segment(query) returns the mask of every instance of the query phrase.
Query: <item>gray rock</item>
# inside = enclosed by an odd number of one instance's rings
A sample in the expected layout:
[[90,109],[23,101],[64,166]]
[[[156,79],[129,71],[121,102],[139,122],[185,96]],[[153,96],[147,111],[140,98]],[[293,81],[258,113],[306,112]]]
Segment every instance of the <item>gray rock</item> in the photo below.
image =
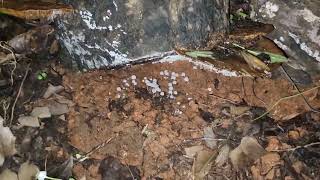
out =
[[46,118],[50,118],[51,116],[51,114],[48,107],[36,107],[32,110],[31,115],[31,116],[36,117],[42,119]]
[[18,118],[18,122],[23,126],[32,127],[40,127],[39,119],[37,117],[31,116],[22,116]]
[[250,17],[258,21],[275,25],[275,29],[268,37],[271,39],[292,58],[289,64],[290,66],[298,69],[302,69],[311,73],[315,73],[319,72],[320,68],[320,4],[320,0],[292,0],[288,1],[278,0],[252,0],[252,4],[253,10]]
[[196,48],[205,46],[211,33],[220,33],[224,34],[228,28],[228,21],[227,16],[229,0],[200,0],[196,1],[184,0],[99,0],[92,1],[81,0],[65,0],[65,3],[71,4],[76,9],[76,13],[57,22],[57,26],[59,30],[59,39],[66,51],[64,59],[72,59],[73,64],[81,68],[86,68],[112,67],[128,63],[131,60],[147,56],[158,56],[163,53],[171,50],[175,47]]

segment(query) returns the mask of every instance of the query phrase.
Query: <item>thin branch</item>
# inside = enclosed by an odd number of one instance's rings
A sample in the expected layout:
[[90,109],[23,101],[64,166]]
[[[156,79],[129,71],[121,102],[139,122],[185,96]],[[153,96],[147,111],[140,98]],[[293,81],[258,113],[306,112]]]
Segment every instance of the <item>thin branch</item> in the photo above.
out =
[[281,64],[281,68],[284,73],[289,81],[293,84],[294,88],[300,93],[301,93],[301,95],[307,105],[311,110],[312,111],[318,113],[320,113],[320,111],[316,109],[311,106],[306,98],[301,92],[297,85],[296,84],[289,75],[283,66]]
[[21,83],[17,94],[14,102],[11,109],[11,114],[9,126],[10,125],[11,127],[14,115],[14,112],[17,101],[21,93],[23,85],[27,77],[28,73],[30,69],[28,68],[30,68],[30,64],[28,64],[26,70],[25,74]]
[[261,115],[253,120],[251,121],[255,121],[260,119],[265,116],[269,113],[281,102],[285,100],[286,100],[296,97],[300,96],[301,94],[309,92],[314,90],[320,88],[320,86],[315,86],[317,87],[314,87],[310,89],[303,92],[298,93],[293,95],[281,98],[275,103],[271,106],[271,108]]
[[277,150],[272,150],[272,152],[281,152],[290,151],[294,151],[301,148],[307,148],[313,146],[320,145],[320,142],[314,142],[316,143],[311,143],[303,146],[299,146],[292,148]]

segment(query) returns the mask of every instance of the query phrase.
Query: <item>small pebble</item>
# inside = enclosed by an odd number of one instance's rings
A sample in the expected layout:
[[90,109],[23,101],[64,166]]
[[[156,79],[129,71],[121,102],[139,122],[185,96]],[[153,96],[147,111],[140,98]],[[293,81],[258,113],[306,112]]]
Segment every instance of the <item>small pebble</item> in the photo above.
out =
[[168,70],[165,70],[164,73],[164,75],[168,76],[169,74]]
[[179,93],[176,91],[174,91],[173,94],[176,95]]
[[182,74],[181,72],[181,76],[184,77],[187,75],[183,72]]
[[170,85],[168,89],[170,90],[168,91],[170,91],[174,90],[173,89],[172,85],[171,87]]
[[134,76],[133,74],[131,77],[132,80],[135,80],[136,78],[135,74]]
[[178,102],[177,101],[177,105],[180,105],[182,103]]
[[175,85],[177,84],[177,81],[173,81],[172,84]]
[[190,78],[186,77],[185,76],[184,81],[188,82],[190,80],[188,79]]
[[116,89],[117,91],[121,91],[122,90],[121,87],[117,87]]
[[121,98],[121,95],[120,94],[117,94],[116,98],[119,98],[117,99]]
[[208,88],[208,91],[211,92],[212,90],[212,88]]
[[160,95],[163,96],[166,94],[164,92],[160,92]]
[[172,83],[168,83],[168,86],[171,87],[174,85]]
[[122,82],[125,83],[128,81],[124,79]]
[[163,76],[164,74],[164,72],[162,71],[160,71],[160,75]]

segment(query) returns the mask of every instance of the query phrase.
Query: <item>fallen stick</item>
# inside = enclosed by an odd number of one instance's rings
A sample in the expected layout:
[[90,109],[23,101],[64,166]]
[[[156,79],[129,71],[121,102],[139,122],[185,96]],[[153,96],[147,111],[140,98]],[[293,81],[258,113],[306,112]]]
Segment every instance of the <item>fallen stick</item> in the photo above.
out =
[[21,83],[17,94],[14,102],[11,109],[11,115],[10,119],[9,128],[12,124],[13,119],[14,115],[14,112],[17,101],[21,93],[23,85],[27,77],[28,73],[30,69],[29,70],[30,64],[28,64],[26,68],[26,71],[24,75],[23,79]]
[[317,87],[314,87],[310,89],[303,92],[298,93],[293,95],[281,98],[274,104],[271,107],[271,108],[264,113],[258,117],[252,120],[253,121],[259,120],[260,119],[272,111],[275,107],[276,106],[281,102],[285,100],[293,98],[299,96],[303,94],[314,90],[320,88],[320,86],[315,86]]

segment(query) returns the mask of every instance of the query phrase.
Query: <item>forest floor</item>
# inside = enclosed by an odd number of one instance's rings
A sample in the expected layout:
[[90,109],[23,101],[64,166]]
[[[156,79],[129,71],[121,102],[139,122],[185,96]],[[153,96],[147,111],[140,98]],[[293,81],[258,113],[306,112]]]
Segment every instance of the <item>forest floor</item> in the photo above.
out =
[[[276,78],[255,78],[237,75],[235,72],[218,70],[211,65],[190,59],[175,61],[169,59],[161,62],[144,64],[113,70],[97,70],[84,73],[72,72],[55,63],[32,66],[25,81],[15,111],[15,116],[11,129],[16,139],[17,153],[6,161],[3,167],[18,171],[19,166],[27,160],[46,170],[52,177],[66,178],[72,175],[77,179],[160,179],[236,179],[316,179],[320,174],[318,166],[320,162],[319,145],[319,137],[320,119],[318,114],[310,111],[301,96],[280,100],[281,98],[298,94],[292,84],[283,75]],[[303,94],[314,108],[320,108],[318,88]],[[40,123],[26,118],[41,106],[39,114]],[[48,73],[47,79],[41,81],[36,78],[40,69]],[[319,84],[319,80],[314,79],[315,84],[304,87],[303,92]],[[270,113],[265,116],[261,116],[266,111]],[[20,72],[22,78],[24,72]]]
[[[305,72],[293,70],[285,64],[272,67],[270,73],[253,72],[241,56],[229,56],[225,59],[208,59],[179,56],[171,56],[161,60],[108,70],[104,69],[85,72],[76,72],[63,65],[57,56],[58,46],[56,40],[50,47],[32,46],[32,50],[50,49],[50,53],[11,57],[11,53],[1,41],[0,56],[0,139],[0,179],[29,180],[41,171],[46,172],[48,176],[63,179],[91,180],[142,179],[277,179],[320,179],[320,116],[318,110],[320,106],[320,74],[308,76]],[[265,26],[249,27],[257,23],[243,21],[242,25],[248,28],[237,27],[229,36],[229,40],[257,50],[281,54],[282,50],[264,36],[271,30]],[[27,31],[26,25],[20,26],[6,33],[19,34]],[[45,26],[45,30],[50,30],[50,26]],[[33,31],[31,36],[39,34]]]

